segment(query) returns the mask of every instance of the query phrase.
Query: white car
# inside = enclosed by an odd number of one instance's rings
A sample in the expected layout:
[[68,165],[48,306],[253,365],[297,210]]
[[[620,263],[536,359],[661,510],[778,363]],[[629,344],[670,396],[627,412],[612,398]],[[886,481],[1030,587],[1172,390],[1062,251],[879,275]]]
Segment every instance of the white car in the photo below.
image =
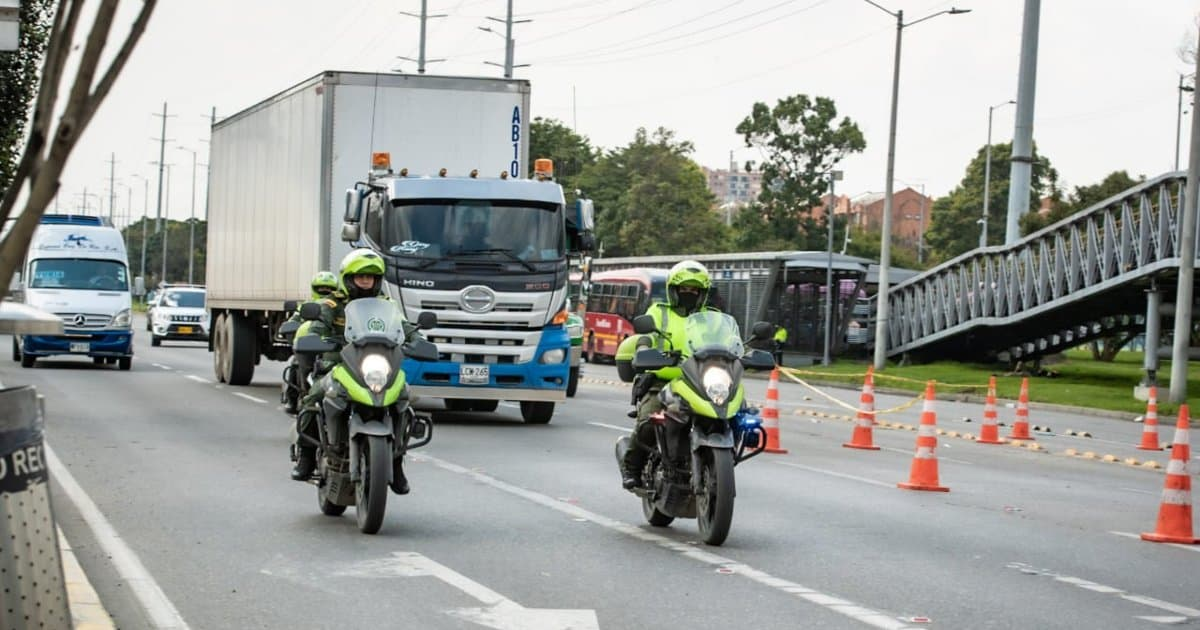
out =
[[161,290],[155,301],[155,305],[150,316],[151,342],[153,346],[160,346],[163,340],[178,340],[207,341],[209,336],[209,317],[205,307],[206,290],[202,287],[168,287]]

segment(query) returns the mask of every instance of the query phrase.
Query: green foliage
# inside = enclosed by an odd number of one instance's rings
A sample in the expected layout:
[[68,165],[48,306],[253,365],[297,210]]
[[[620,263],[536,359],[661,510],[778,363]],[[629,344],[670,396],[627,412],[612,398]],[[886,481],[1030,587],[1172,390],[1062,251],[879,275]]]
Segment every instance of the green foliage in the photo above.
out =
[[734,241],[739,249],[765,251],[773,249],[815,249],[824,247],[824,217],[820,221],[807,217],[809,209],[819,205],[828,187],[827,172],[849,153],[860,152],[867,146],[858,125],[845,116],[837,122],[837,109],[832,99],[798,94],[779,100],[773,108],[761,102],[754,103],[750,114],[736,128],[747,146],[758,149],[765,155],[761,167],[764,183],[758,204],[740,214]]
[[[573,201],[574,190],[578,189],[578,178],[585,168],[595,163],[598,156],[598,150],[592,147],[587,137],[578,134],[557,120],[536,117],[530,125],[530,149],[531,161],[538,158],[548,158],[554,161],[556,180],[563,188],[569,202]],[[588,191],[583,192],[588,196]]]
[[[190,228],[189,221],[164,220],[162,232],[155,233],[155,219],[151,218],[138,221],[121,230],[126,242],[131,276],[142,276],[141,259],[143,236],[143,226],[145,226],[146,259],[145,264],[145,285],[152,288],[161,281],[163,235],[167,240],[167,281],[178,283],[187,282],[188,276]],[[205,269],[207,233],[207,223],[195,218],[195,255],[193,263],[193,283],[200,284],[205,283]]]
[[708,190],[703,172],[688,156],[694,150],[691,142],[676,140],[674,132],[660,127],[651,136],[644,127],[638,129],[632,142],[627,146],[608,151],[593,164],[585,168],[577,181],[579,186],[594,201],[597,214],[597,238],[606,256],[628,256],[723,251],[726,247],[726,229],[720,217],[712,210],[714,198]]
[[[851,230],[851,240],[846,249],[846,254],[878,261],[881,256],[882,230],[876,230],[865,232]],[[903,247],[893,239],[890,257],[890,264],[894,267],[909,269],[924,269],[927,265],[918,265],[916,249]],[[836,237],[842,234],[841,228],[837,228],[837,222],[835,225],[835,248],[840,247],[839,242]]]
[[[947,195],[935,200],[930,213],[930,226],[926,236],[926,244],[936,258],[945,261],[978,247],[981,226],[978,221],[982,215],[986,146],[980,148],[967,167],[965,175],[958,186]],[[1011,144],[993,144],[989,192],[988,245],[1003,244],[1005,237],[1010,171]],[[1030,208],[1035,211],[1040,205],[1040,199],[1048,195],[1057,202],[1061,195],[1057,187],[1057,174],[1047,158],[1039,155],[1035,144],[1033,151],[1034,163],[1030,193]]]
[[1076,187],[1067,199],[1055,204],[1045,217],[1032,212],[1022,218],[1022,234],[1028,234],[1054,223],[1121,193],[1145,181],[1144,174],[1135,179],[1124,170],[1112,172],[1097,184]]
[[54,0],[22,0],[19,4],[20,33],[17,51],[0,52],[0,197],[11,184],[21,152],[30,106],[38,90],[40,68],[48,41]]

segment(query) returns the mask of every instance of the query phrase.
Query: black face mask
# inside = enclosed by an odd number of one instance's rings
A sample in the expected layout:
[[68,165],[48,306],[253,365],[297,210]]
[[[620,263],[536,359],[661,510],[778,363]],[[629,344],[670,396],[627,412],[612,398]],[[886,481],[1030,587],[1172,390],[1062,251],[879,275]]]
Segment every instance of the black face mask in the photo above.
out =
[[700,296],[698,293],[688,292],[678,292],[677,295],[678,305],[686,311],[692,311],[699,305]]

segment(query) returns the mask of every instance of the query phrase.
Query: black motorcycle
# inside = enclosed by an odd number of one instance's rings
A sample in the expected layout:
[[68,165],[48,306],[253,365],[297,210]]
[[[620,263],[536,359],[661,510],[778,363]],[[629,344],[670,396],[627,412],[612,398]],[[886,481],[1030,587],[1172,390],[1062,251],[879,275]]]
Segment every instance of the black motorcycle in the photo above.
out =
[[[662,377],[649,372],[678,367],[658,394],[665,408],[650,417],[655,439],[642,472],[642,485],[630,490],[641,497],[645,517],[652,526],[667,526],[676,518],[697,518],[702,540],[713,546],[723,544],[731,526],[735,494],[734,465],[763,452],[767,440],[757,412],[745,404],[742,378],[744,369],[767,370],[776,367],[772,355],[759,349],[746,353],[736,320],[724,313],[705,311],[690,315],[685,324],[685,348],[641,349],[633,358],[635,405],[654,379]],[[659,333],[653,316],[643,315],[633,319],[635,331],[640,334]],[[751,340],[768,338],[773,328],[766,321],[755,324]],[[616,455],[619,467],[629,446],[629,435],[617,440]]]

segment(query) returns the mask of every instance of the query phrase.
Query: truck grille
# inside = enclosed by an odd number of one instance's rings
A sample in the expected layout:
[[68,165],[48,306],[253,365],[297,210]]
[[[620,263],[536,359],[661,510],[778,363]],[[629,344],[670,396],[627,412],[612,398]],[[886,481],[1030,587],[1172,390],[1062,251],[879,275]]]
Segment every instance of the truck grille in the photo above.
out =
[[[459,311],[461,308],[458,302],[454,301],[438,300],[421,300],[421,310],[435,311],[439,312],[454,311]],[[527,302],[499,301],[490,312],[532,312],[534,307],[533,303]]]
[[77,330],[102,329],[108,326],[111,320],[111,316],[102,314],[66,313],[55,313],[62,320],[64,328]]

